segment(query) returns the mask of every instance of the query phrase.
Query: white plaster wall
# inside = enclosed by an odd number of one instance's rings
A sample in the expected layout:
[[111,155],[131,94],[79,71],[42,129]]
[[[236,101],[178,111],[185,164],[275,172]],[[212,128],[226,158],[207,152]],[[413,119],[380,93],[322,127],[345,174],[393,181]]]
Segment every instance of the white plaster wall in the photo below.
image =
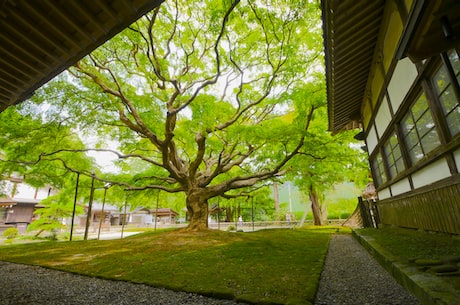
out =
[[388,92],[393,109],[395,113],[401,104],[417,76],[418,75],[417,70],[414,64],[406,57],[398,62],[390,81],[388,87]]
[[378,139],[376,131],[374,125],[372,125],[367,136],[366,141],[366,142],[368,149],[369,154],[371,154],[375,148],[378,142]]
[[392,118],[387,98],[385,97],[382,102],[381,105],[378,110],[375,120],[376,129],[378,130],[380,134],[383,134],[385,130],[386,130],[390,123]]
[[409,192],[411,189],[409,182],[410,181],[406,178],[405,178],[392,185],[391,186],[392,195],[394,196],[397,195],[407,192]]
[[412,179],[414,188],[418,188],[432,183],[451,176],[451,174],[446,160],[443,158],[435,162],[426,166],[412,175]]
[[381,190],[378,192],[378,196],[379,200],[381,200],[391,197],[390,190],[390,188],[386,188],[386,189]]

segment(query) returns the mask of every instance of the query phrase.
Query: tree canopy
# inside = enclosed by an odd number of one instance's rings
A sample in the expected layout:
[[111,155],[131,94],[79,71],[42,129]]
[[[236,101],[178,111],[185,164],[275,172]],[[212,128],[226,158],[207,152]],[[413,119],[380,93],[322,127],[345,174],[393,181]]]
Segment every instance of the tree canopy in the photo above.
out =
[[[323,128],[325,100],[322,71],[322,46],[320,12],[317,2],[284,0],[208,1],[196,2],[177,0],[164,3],[79,62],[72,68],[37,92],[32,101],[33,113],[41,118],[30,129],[49,128],[49,142],[37,137],[28,154],[39,158],[44,167],[56,161],[67,171],[76,171],[89,176],[95,174],[98,180],[122,186],[127,190],[153,190],[170,193],[183,193],[190,218],[190,229],[197,230],[207,228],[208,200],[214,197],[235,198],[257,188],[266,181],[283,174],[294,166],[298,157],[318,159],[319,134],[327,133]],[[117,164],[123,172],[116,175],[94,170],[94,164],[87,163],[83,153],[90,151],[110,152],[118,158]],[[66,142],[75,133],[98,139],[94,147],[86,147],[77,139]]]

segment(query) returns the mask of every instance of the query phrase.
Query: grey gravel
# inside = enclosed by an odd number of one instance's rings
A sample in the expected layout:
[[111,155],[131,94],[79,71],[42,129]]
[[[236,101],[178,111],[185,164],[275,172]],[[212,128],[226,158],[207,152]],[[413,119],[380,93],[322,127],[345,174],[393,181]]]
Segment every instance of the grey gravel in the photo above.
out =
[[420,304],[417,299],[401,286],[351,235],[334,235],[331,240],[323,269],[315,302],[315,305],[393,305],[399,304],[404,305],[415,305]]
[[147,285],[101,279],[68,273],[35,266],[31,266],[4,262],[0,262],[0,304],[10,305],[35,304],[58,305],[100,305],[115,304],[119,305],[128,304],[155,304],[168,305],[173,304],[208,305],[225,305],[244,304],[229,300],[219,300],[190,293],[173,291],[165,289],[152,287]]

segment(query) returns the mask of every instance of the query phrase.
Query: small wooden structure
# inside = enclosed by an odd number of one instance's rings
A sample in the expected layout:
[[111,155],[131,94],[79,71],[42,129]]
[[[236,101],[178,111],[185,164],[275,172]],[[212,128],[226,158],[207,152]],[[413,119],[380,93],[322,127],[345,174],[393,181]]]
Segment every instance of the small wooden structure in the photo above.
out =
[[150,212],[155,219],[156,216],[156,220],[158,223],[167,224],[175,224],[176,222],[177,216],[179,215],[177,212],[170,208],[160,208],[156,209],[151,209]]
[[33,215],[35,208],[39,203],[39,201],[35,199],[15,198],[5,197],[0,199],[0,233],[8,228],[13,227],[18,229],[19,233],[25,233],[28,225],[32,222]]
[[[157,223],[166,224],[175,224],[179,214],[171,208],[166,208],[152,209],[141,207],[136,208],[133,210],[128,206],[125,213],[125,209],[110,205],[106,205],[104,209],[104,215],[102,215],[102,209],[98,204],[94,204],[91,211],[90,222],[90,227],[94,228],[100,225],[103,228],[107,228],[111,226],[117,226],[125,224],[125,225],[130,224],[138,226],[149,226],[155,224],[155,216]],[[85,226],[88,207],[84,206],[85,213],[79,217],[79,226]],[[101,217],[103,217],[102,223],[101,221]]]

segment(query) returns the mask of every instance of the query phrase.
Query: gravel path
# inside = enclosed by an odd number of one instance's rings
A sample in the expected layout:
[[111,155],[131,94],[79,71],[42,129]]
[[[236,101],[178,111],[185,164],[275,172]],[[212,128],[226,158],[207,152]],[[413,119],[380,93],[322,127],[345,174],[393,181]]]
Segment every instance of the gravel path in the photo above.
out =
[[87,277],[40,267],[0,262],[0,305],[35,305],[39,304],[54,305],[103,305],[114,304],[118,305],[129,304],[147,304],[176,305],[180,304],[201,305],[243,305],[229,300],[218,300],[191,293],[177,292],[145,285]]
[[419,304],[415,297],[410,294],[400,285],[393,278],[351,235],[334,235],[331,240],[324,267],[322,273],[316,298],[315,305],[414,305]]

